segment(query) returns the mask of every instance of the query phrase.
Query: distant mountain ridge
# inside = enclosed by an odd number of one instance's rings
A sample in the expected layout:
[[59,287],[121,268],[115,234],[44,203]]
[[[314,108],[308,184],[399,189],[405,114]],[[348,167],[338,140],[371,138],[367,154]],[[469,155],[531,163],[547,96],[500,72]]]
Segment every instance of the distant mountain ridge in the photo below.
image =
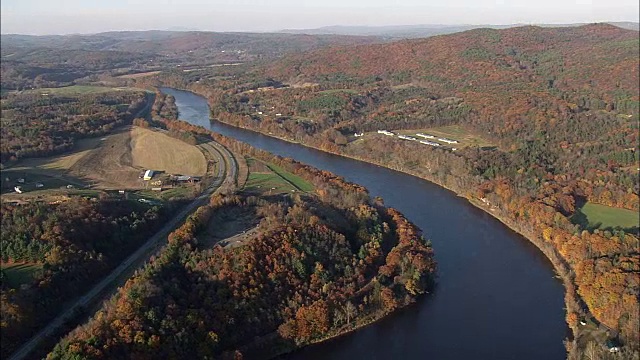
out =
[[[589,23],[575,23],[573,24],[520,24],[498,25],[469,25],[465,24],[455,25],[429,24],[421,25],[368,26],[346,26],[340,25],[323,27],[311,29],[285,29],[280,32],[292,34],[304,34],[315,35],[324,34],[362,36],[372,36],[396,38],[417,38],[449,34],[480,28],[502,29],[532,25],[542,27],[575,27],[587,25]],[[640,25],[638,22],[608,22],[607,24],[613,25],[625,29],[639,31]]]

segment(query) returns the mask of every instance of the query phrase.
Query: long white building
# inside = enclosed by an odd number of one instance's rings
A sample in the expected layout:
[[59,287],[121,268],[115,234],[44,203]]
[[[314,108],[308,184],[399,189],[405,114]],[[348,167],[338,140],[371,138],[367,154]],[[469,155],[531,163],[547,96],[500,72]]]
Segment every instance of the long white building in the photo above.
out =
[[459,142],[456,140],[454,140],[446,138],[438,138],[438,141],[440,141],[450,144],[456,144]]
[[435,137],[435,136],[427,134],[421,133],[417,133],[416,135],[423,138],[430,139],[434,139]]

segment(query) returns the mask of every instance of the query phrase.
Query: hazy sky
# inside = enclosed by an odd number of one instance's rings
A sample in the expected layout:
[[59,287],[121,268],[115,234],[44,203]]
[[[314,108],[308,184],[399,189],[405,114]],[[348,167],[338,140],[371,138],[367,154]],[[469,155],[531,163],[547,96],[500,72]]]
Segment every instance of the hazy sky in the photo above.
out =
[[502,24],[525,23],[562,23],[620,21],[639,21],[639,0],[368,0],[157,0],[108,0],[102,1],[74,0],[1,0],[1,33],[46,34],[90,33],[114,30],[133,30],[164,29],[180,27],[214,31],[270,31],[288,28],[312,28],[330,25],[398,25],[421,24]]

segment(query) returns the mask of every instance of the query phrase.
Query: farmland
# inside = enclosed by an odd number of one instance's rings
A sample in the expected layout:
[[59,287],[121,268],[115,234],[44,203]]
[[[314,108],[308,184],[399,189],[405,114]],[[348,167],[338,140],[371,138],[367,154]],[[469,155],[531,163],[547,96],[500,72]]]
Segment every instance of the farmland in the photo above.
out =
[[280,176],[271,170],[267,165],[260,161],[253,158],[248,158],[247,162],[249,169],[249,174],[244,189],[245,192],[258,194],[265,193],[273,194],[282,193],[289,193],[296,188],[286,181]]
[[145,187],[145,183],[138,177],[143,169],[153,169],[161,172],[200,176],[205,174],[207,165],[203,154],[195,147],[160,132],[133,126],[124,128],[106,137],[81,140],[75,152],[52,157],[28,159],[20,162],[15,166],[2,172],[3,179],[20,177],[35,178],[31,182],[41,182],[49,188],[56,188],[69,183],[79,186],[88,185],[97,189],[120,188],[136,189]]
[[195,147],[156,131],[152,131],[138,127],[134,127],[131,132],[132,163],[134,167],[154,169],[170,173],[182,174],[194,176],[203,176],[206,172],[206,162],[203,154]]
[[591,203],[587,202],[579,211],[587,218],[589,228],[595,228],[606,229],[617,228],[630,229],[638,227],[639,223],[638,213],[635,211],[617,208]]
[[244,191],[251,193],[266,193],[270,194],[287,193],[298,191],[308,192],[313,190],[313,186],[298,176],[288,172],[278,166],[271,164],[267,164],[253,158],[248,158],[247,161],[249,168],[249,175],[245,186]]

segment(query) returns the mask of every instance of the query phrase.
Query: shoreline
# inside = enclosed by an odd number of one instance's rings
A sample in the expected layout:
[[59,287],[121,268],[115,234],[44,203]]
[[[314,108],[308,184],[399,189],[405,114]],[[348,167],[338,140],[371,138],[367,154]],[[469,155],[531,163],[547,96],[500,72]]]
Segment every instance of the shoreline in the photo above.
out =
[[[575,299],[578,294],[572,293],[572,298],[569,298],[570,293],[569,288],[575,288],[575,284],[568,277],[571,270],[557,254],[551,253],[545,249],[536,237],[530,234],[526,234],[518,228],[517,224],[495,212],[496,208],[490,205],[484,205],[467,197],[448,186],[439,182],[411,172],[391,167],[376,161],[361,158],[346,154],[322,149],[297,141],[272,134],[263,133],[254,129],[248,128],[216,119],[210,117],[209,121],[216,121],[226,125],[249,131],[266,136],[326,153],[374,165],[416,177],[422,180],[428,181],[453,193],[457,196],[466,199],[468,203],[488,214],[508,228],[524,238],[538,249],[552,265],[557,278],[561,281],[565,290],[565,318],[568,314],[567,308],[582,308]],[[573,344],[572,348],[567,350],[567,355],[569,359],[575,350],[577,350],[576,341],[580,335],[579,331],[568,324],[565,319],[566,326],[571,331],[572,339],[566,338],[564,340]],[[352,329],[346,332],[333,335],[310,343],[304,346],[316,344],[342,336],[357,330],[362,327],[380,320],[388,314],[386,314],[375,320]],[[581,315],[593,316],[591,313]],[[301,348],[297,348],[292,351],[294,351]]]
[[[582,309],[580,315],[594,318],[590,312],[584,313],[584,309],[579,303],[580,298],[576,291],[571,289],[575,289],[575,285],[569,276],[571,269],[557,253],[557,249],[552,249],[551,253],[545,249],[536,237],[521,230],[510,220],[505,218],[489,208],[471,199],[448,186],[433,179],[429,179],[418,174],[388,166],[377,161],[357,157],[350,155],[322,149],[297,141],[285,138],[274,134],[270,134],[213,118],[209,113],[209,122],[216,121],[223,124],[280,140],[330,154],[378,166],[412,176],[432,183],[454,193],[456,196],[464,198],[472,205],[488,214],[516,233],[524,238],[538,249],[552,265],[557,278],[561,281],[565,290],[564,302],[565,306],[565,323],[571,334],[571,338],[567,337],[563,340],[567,354],[568,359],[575,358],[577,349],[577,340],[581,334],[578,327],[572,327],[566,320],[569,313],[568,309]],[[275,356],[287,354],[309,345],[318,344],[352,332],[362,327],[380,320],[388,314],[386,314],[366,324],[305,345],[280,354]],[[206,96],[187,88],[183,89],[173,88],[179,90],[191,92],[208,100]],[[397,310],[407,307],[403,306]]]

